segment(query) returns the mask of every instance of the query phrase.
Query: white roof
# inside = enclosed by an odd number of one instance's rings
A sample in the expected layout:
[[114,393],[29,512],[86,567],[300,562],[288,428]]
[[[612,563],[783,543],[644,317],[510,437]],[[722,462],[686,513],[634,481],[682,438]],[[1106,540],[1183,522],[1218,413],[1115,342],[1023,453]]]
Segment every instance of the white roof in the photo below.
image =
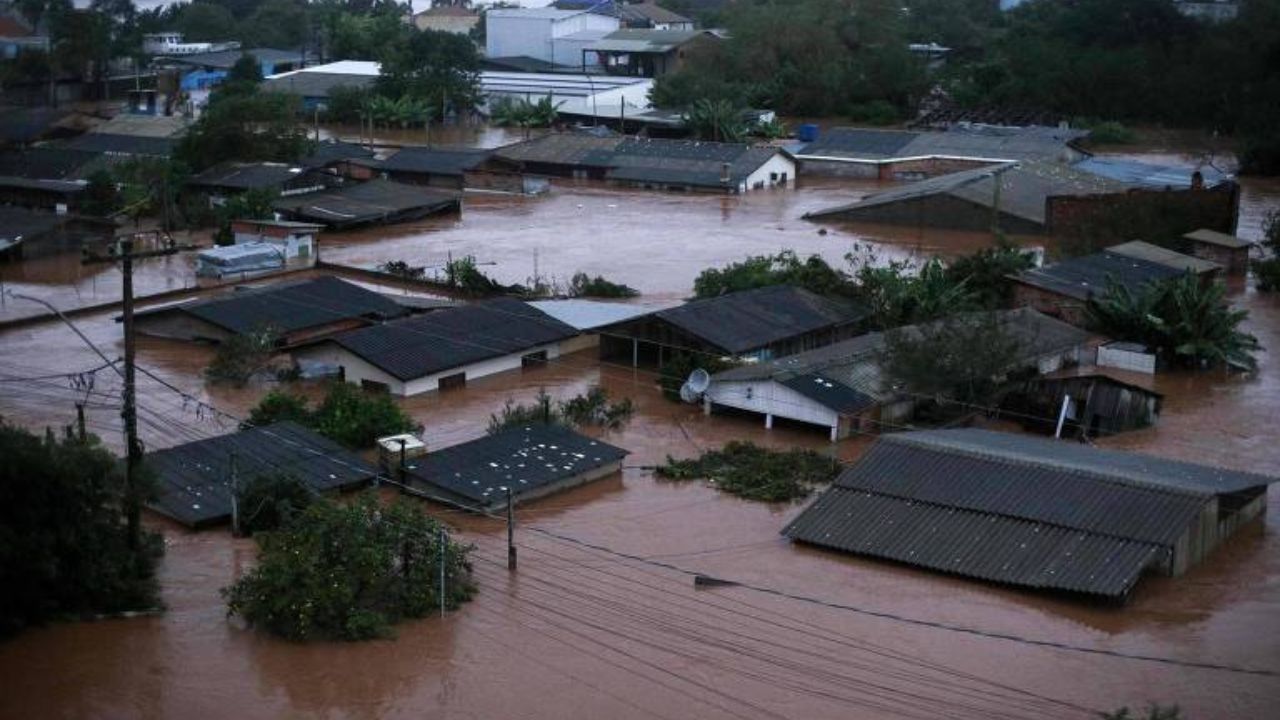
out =
[[280,258],[280,250],[270,243],[251,242],[229,246],[220,246],[200,251],[196,257],[205,258],[227,260],[249,257],[261,257]]
[[380,63],[375,61],[353,60],[343,60],[330,63],[305,67],[300,69],[269,76],[265,79],[272,79],[286,77],[302,73],[316,73],[374,77],[380,75]]
[[561,20],[583,14],[587,10],[564,10],[551,7],[543,7],[539,8],[493,8],[487,12],[487,18],[500,18],[507,17],[556,20]]
[[578,299],[529,301],[527,304],[578,330],[588,330],[619,322],[651,313],[661,309],[660,307],[634,304]]

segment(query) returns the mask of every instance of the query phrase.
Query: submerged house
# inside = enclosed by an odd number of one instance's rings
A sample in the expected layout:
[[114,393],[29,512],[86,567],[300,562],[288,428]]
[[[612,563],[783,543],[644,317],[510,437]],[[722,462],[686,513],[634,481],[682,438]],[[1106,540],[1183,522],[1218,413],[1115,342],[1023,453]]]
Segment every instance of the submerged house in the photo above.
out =
[[1186,271],[1170,265],[1111,252],[1105,251],[1037,268],[1028,269],[1010,277],[1014,284],[1014,305],[1021,307],[1030,307],[1075,325],[1082,325],[1087,321],[1086,313],[1089,300],[1105,294],[1112,283],[1138,294],[1147,284],[1176,279]]
[[328,181],[322,173],[289,164],[269,162],[247,162],[227,161],[216,165],[194,176],[187,181],[187,186],[208,195],[211,205],[221,205],[229,197],[253,190],[273,192],[285,197],[324,189]]
[[[829,428],[832,441],[857,433],[875,433],[894,429],[909,420],[916,406],[916,398],[894,387],[883,370],[882,357],[886,347],[886,335],[877,331],[817,349],[715,373],[702,399],[709,414],[719,407],[763,414],[766,428],[772,427],[775,417]],[[1087,354],[1092,335],[1080,329],[1029,309],[997,312],[996,319],[1002,331],[1018,341],[1019,349],[1010,374],[1025,372],[1041,374],[1079,363]],[[906,326],[899,332],[915,333],[917,326]]]
[[1068,369],[1030,381],[1019,391],[1006,398],[1001,406],[1001,410],[1012,410],[1027,429],[1052,435],[1058,432],[1056,420],[1062,418],[1061,438],[1097,438],[1157,424],[1164,396],[1155,390],[1152,377],[1143,373],[1099,367],[1081,367]]
[[681,353],[690,352],[740,360],[767,360],[823,346],[861,334],[867,311],[846,301],[822,297],[802,288],[787,286],[771,286],[698,300],[598,328],[602,358],[626,358],[635,366],[643,364],[662,366],[665,360]]
[[376,179],[363,183],[351,184],[277,198],[272,204],[274,211],[290,220],[322,224],[329,229],[342,229],[372,224],[391,224],[416,220],[435,214],[461,210],[461,197],[457,192],[407,185],[383,179]]
[[135,327],[141,335],[190,341],[221,342],[233,336],[268,330],[276,332],[279,345],[286,347],[327,335],[406,315],[409,309],[382,295],[331,275],[297,282],[281,283],[254,288],[239,288],[229,293],[176,304],[140,310],[135,315]]
[[460,190],[464,188],[464,177],[486,162],[493,151],[481,149],[460,148],[404,147],[384,160],[370,159],[355,159],[346,164],[346,175],[356,179],[369,179],[380,176],[402,183]]
[[345,332],[296,350],[293,355],[300,362],[339,367],[339,378],[367,389],[403,397],[464,386],[471,380],[509,370],[541,365],[571,350],[579,331],[519,300],[500,298],[441,310],[429,314]]
[[157,489],[155,497],[148,505],[151,509],[182,524],[195,528],[228,521],[232,515],[233,482],[246,483],[261,475],[284,473],[297,479],[315,493],[334,492],[371,483],[378,475],[378,470],[359,456],[329,439],[290,421],[247,429],[221,436],[147,452],[147,466],[155,474]]
[[509,491],[515,503],[526,502],[618,473],[628,451],[557,425],[533,424],[512,428],[468,442],[446,448],[406,461],[402,479],[407,486],[428,496],[481,511],[496,510],[505,506]]
[[1234,275],[1246,273],[1249,265],[1249,253],[1254,243],[1230,234],[1208,229],[1199,229],[1182,236],[1192,244],[1192,251],[1195,256],[1215,263],[1225,268],[1227,273]]
[[1222,541],[1265,512],[1267,487],[1276,478],[1062,441],[975,429],[899,433],[881,436],[866,454],[782,531],[794,541],[996,583],[1123,600],[1146,571],[1177,577],[1207,558]]

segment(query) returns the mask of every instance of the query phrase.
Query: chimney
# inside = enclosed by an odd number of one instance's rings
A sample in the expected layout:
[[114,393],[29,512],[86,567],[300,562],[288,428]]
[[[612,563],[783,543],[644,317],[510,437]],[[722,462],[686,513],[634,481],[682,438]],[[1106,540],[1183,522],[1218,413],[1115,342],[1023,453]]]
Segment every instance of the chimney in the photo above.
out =
[[726,185],[730,183],[730,172],[731,164],[726,162],[721,165],[720,183]]

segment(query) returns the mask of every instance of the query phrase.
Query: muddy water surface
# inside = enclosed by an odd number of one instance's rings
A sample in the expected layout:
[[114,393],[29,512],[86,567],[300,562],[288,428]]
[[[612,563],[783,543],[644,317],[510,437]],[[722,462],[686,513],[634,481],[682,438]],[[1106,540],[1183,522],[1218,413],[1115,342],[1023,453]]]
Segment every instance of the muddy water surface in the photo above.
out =
[[[1247,529],[1182,579],[1148,578],[1122,609],[1025,593],[790,545],[777,534],[804,504],[770,506],[735,500],[703,485],[659,482],[644,467],[741,437],[776,446],[808,446],[854,460],[870,442],[858,437],[830,449],[821,431],[786,424],[766,432],[755,418],[713,415],[660,399],[648,374],[599,363],[587,352],[536,370],[481,380],[458,392],[406,400],[433,448],[475,438],[505,398],[530,399],[541,388],[565,397],[596,383],[639,403],[634,421],[603,438],[633,451],[622,474],[520,510],[520,570],[506,573],[503,526],[430,506],[474,544],[478,598],[457,613],[401,625],[394,640],[360,644],[290,644],[272,640],[228,620],[217,591],[252,565],[253,545],[216,530],[195,534],[153,519],[168,541],[161,577],[167,610],[162,616],[51,626],[0,644],[0,717],[25,717],[674,718],[1087,717],[1087,711],[1155,700],[1180,703],[1190,718],[1266,717],[1280,698],[1280,679],[1079,653],[916,625],[848,608],[1102,650],[1280,671],[1280,545],[1275,514]],[[539,273],[561,277],[576,270],[599,272],[662,296],[686,295],[696,268],[786,247],[838,257],[860,238],[837,231],[823,237],[798,215],[860,192],[846,185],[817,183],[800,193],[765,193],[738,199],[639,194],[577,187],[530,200],[486,199],[470,203],[460,223],[428,223],[380,241],[378,233],[344,236],[328,246],[355,265],[402,257],[426,265],[450,251],[493,261],[506,281],[532,275],[531,243],[539,249]],[[1167,374],[1157,380],[1167,399],[1160,427],[1107,440],[1109,445],[1274,474],[1280,466],[1275,408],[1280,405],[1280,300],[1240,289],[1236,301],[1251,311],[1250,327],[1271,350],[1254,376]],[[100,363],[64,327],[46,323],[0,334],[0,414],[31,425],[69,422],[75,402],[88,399],[91,427],[119,447],[118,379],[99,371],[92,386],[60,379],[10,380],[91,368]],[[191,397],[185,400],[148,377],[141,382],[143,437],[152,449],[228,431],[235,423],[200,408],[197,399],[242,416],[264,389],[210,387],[199,377],[209,351],[177,343],[143,339],[139,351],[141,364]],[[905,255],[921,244],[940,250],[971,250],[981,238],[885,234],[873,238]],[[1261,209],[1280,204],[1280,185],[1248,183],[1242,228],[1257,227]],[[119,353],[119,331],[108,312],[76,321],[108,353]],[[732,586],[697,591],[684,570],[823,601],[823,605]]]

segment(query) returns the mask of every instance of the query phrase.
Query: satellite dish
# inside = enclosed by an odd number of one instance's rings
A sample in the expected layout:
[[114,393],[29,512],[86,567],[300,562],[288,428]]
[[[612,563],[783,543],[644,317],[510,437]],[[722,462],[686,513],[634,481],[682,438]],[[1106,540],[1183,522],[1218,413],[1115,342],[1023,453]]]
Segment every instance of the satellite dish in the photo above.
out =
[[691,385],[687,382],[681,386],[679,393],[681,400],[686,403],[695,404],[698,402],[700,394],[693,391]]
[[699,368],[694,370],[690,375],[685,384],[695,393],[700,395],[706,392],[710,385],[711,381],[711,377],[707,371]]

